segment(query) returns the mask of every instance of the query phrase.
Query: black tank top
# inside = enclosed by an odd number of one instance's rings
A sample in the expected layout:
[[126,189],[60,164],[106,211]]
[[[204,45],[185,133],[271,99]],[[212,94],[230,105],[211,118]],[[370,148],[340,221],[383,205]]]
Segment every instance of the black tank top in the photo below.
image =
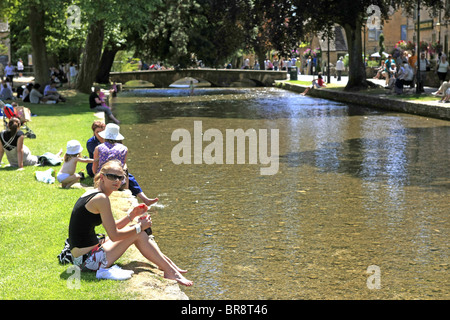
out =
[[94,228],[102,223],[101,216],[100,214],[95,214],[87,210],[85,206],[93,197],[102,192],[95,192],[84,197],[80,197],[75,204],[72,212],[70,221],[69,226],[69,239],[70,249],[75,247],[82,248],[93,246],[98,244],[98,239]]

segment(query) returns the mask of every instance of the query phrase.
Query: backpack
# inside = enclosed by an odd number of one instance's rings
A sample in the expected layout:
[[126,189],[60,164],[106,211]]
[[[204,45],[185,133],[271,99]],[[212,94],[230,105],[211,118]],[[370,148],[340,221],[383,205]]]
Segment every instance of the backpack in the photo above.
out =
[[8,119],[11,119],[13,117],[18,118],[18,116],[16,112],[14,107],[10,104],[6,104],[4,108],[4,112]]
[[65,245],[63,249],[59,255],[57,256],[60,264],[64,265],[67,264],[72,264],[73,262],[73,257],[70,250],[70,245],[67,238],[65,241]]

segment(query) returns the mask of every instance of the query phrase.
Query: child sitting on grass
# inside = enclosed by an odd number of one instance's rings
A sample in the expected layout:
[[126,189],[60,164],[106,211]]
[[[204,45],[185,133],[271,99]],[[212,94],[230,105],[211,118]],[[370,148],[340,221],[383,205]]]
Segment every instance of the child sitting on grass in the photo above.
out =
[[81,179],[84,179],[84,174],[81,172],[75,173],[78,162],[87,163],[93,163],[94,159],[85,158],[81,158],[81,152],[83,149],[80,144],[77,140],[72,140],[67,143],[67,149],[66,153],[64,157],[64,162],[57,176],[57,180],[62,184],[62,188],[69,188]]
[[100,91],[99,95],[99,99],[100,99],[102,103],[100,104],[104,107],[108,107],[106,108],[112,109],[106,104],[105,97],[105,93],[102,91]]

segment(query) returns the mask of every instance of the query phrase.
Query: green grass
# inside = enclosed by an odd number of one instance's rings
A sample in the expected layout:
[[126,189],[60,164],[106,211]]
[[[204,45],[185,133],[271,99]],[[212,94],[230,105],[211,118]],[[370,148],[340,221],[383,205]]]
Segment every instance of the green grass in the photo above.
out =
[[[311,81],[295,80],[288,80],[290,81],[285,81],[292,84],[295,84],[305,86],[311,86],[312,84],[312,82]],[[346,86],[340,83],[325,83],[328,89],[341,88],[343,89]]]
[[[68,225],[73,205],[84,190],[80,189],[61,189],[59,184],[47,184],[37,181],[34,176],[34,172],[47,170],[51,167],[25,167],[24,171],[18,171],[14,168],[4,168],[8,162],[5,155],[2,160],[3,164],[0,172],[0,299],[52,299],[56,300],[65,299],[84,300],[107,299],[126,299],[123,294],[124,282],[96,280],[95,273],[81,273],[80,289],[69,289],[68,284],[74,275],[67,272],[69,266],[63,266],[58,263],[57,256],[60,252],[68,235]],[[48,152],[56,153],[62,148],[64,152],[67,141],[77,138],[85,147],[85,142],[92,134],[90,127],[95,118],[89,108],[87,95],[66,91],[68,102],[54,105],[35,105],[22,103],[38,116],[32,118],[29,127],[37,134],[37,139],[25,139],[25,143],[36,156]],[[78,170],[84,169],[85,165],[79,164]],[[88,155],[85,148],[82,155]],[[57,172],[60,166],[53,167]]]

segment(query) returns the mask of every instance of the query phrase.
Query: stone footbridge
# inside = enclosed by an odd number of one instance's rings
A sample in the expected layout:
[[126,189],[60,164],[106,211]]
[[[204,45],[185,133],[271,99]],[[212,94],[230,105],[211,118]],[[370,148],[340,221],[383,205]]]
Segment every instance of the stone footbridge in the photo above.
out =
[[121,83],[125,83],[132,80],[138,80],[150,82],[157,88],[166,88],[178,80],[188,77],[193,78],[199,81],[205,81],[210,83],[214,87],[229,87],[238,82],[251,85],[260,86],[273,86],[276,80],[287,80],[287,71],[281,71],[246,70],[238,69],[203,69],[157,70],[151,70],[128,72],[111,72],[110,77],[112,82]]

